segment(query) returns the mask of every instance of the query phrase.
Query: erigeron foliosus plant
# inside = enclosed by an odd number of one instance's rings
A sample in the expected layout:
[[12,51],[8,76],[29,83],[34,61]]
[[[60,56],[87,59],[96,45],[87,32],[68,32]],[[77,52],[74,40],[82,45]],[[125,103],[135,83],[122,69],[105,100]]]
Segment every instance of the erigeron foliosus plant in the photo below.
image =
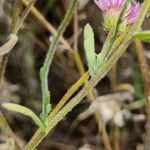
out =
[[[104,17],[104,21],[103,23],[105,32],[108,32],[108,36],[100,53],[98,54],[95,53],[94,40],[94,34],[91,27],[88,23],[84,29],[84,43],[85,53],[88,65],[89,71],[84,74],[71,88],[65,95],[56,107],[52,110],[51,106],[50,97],[50,92],[48,86],[48,78],[49,68],[55,52],[55,48],[58,42],[60,37],[63,33],[69,22],[73,14],[74,9],[77,7],[78,0],[72,0],[69,8],[66,15],[59,28],[58,33],[51,44],[48,52],[43,66],[40,71],[41,87],[43,104],[41,116],[39,117],[31,110],[23,106],[17,104],[7,103],[2,104],[6,109],[20,113],[30,117],[39,126],[38,130],[30,141],[27,145],[25,149],[28,150],[35,149],[36,147],[47,134],[56,126],[58,122],[80,102],[97,84],[107,73],[118,60],[125,51],[135,37],[145,41],[150,41],[150,35],[149,31],[140,32],[140,28],[142,23],[149,9],[150,5],[150,0],[145,0],[141,6],[138,4],[134,5],[128,0],[94,0],[95,4],[102,10]],[[82,84],[86,83],[80,91],[67,103],[68,99],[78,90]]]

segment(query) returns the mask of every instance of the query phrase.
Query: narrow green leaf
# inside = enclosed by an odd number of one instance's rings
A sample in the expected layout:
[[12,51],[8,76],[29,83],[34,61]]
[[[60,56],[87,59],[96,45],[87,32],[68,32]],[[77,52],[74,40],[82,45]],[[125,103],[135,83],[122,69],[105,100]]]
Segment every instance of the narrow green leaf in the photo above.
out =
[[85,28],[84,29],[84,45],[85,53],[88,65],[89,71],[91,74],[94,74],[96,69],[95,64],[96,60],[96,56],[97,56],[95,52],[95,48],[94,43],[95,43],[93,30],[89,24],[86,24]]
[[138,32],[134,34],[134,38],[137,38],[145,42],[150,42],[150,30],[146,31]]
[[31,110],[26,107],[22,106],[18,104],[10,103],[3,103],[2,105],[5,109],[19,113],[20,113],[33,119],[34,122],[41,128],[45,129],[45,126],[44,125],[36,114]]

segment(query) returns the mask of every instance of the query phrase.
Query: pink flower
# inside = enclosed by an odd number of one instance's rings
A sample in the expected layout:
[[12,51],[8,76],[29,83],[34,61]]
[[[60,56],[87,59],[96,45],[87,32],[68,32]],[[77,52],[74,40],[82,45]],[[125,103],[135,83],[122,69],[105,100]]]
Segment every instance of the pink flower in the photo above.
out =
[[123,4],[124,0],[94,0],[94,1],[96,4],[104,13],[112,9],[119,11],[120,11]]
[[[101,9],[104,14],[104,26],[106,31],[108,31],[114,27],[117,21],[118,17],[123,5],[125,0],[94,0],[95,4]],[[129,5],[127,11],[126,9],[126,13],[123,19],[121,20],[123,20],[122,24],[122,28],[123,28],[129,24],[131,24],[135,22],[140,12],[140,5],[138,2],[137,4],[133,6]]]
[[138,2],[135,6],[132,6],[130,5],[127,12],[125,17],[126,17],[128,25],[129,24],[130,24],[134,23],[137,19],[138,15],[139,17],[140,10],[140,6]]

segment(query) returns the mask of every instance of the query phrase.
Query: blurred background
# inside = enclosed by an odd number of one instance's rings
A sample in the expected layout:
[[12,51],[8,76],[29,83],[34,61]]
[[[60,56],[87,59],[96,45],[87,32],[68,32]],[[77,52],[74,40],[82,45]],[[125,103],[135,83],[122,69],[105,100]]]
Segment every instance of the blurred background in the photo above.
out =
[[[103,78],[94,90],[96,96],[94,102],[90,102],[88,97],[84,99],[81,103],[70,112],[43,141],[38,148],[40,150],[103,150],[105,146],[103,137],[104,133],[103,129],[106,129],[111,144],[113,145],[114,139],[117,131],[119,139],[119,146],[121,150],[142,150],[143,148],[145,129],[145,102],[144,93],[140,69],[135,48],[135,44],[133,43],[119,61],[116,66],[116,81],[117,88],[113,91],[113,73],[110,73]],[[33,110],[36,114],[40,114],[41,110],[41,96],[39,76],[39,70],[43,63],[49,46],[54,35],[48,31],[46,27],[38,20],[36,16],[30,13],[27,18],[18,36],[19,40],[17,44],[10,54],[4,78],[0,86],[0,103],[7,102],[13,102],[21,104]],[[84,66],[85,70],[87,70],[87,65],[84,54],[83,43],[83,29],[86,23],[90,23],[95,33],[95,42],[96,52],[99,53],[106,38],[107,34],[103,29],[103,20],[101,11],[96,6],[92,0],[79,0],[79,7],[65,32],[64,37],[73,49],[77,48]],[[80,78],[81,74],[77,67],[73,56],[75,52],[67,49],[59,42],[50,70],[49,79],[49,83],[52,99],[52,103],[53,109],[69,88],[72,85]],[[1,110],[6,118],[11,128],[17,137],[19,142],[23,147],[30,139],[38,127],[30,119],[19,114],[9,112],[1,107]],[[55,29],[57,29],[63,18],[67,10],[70,0],[38,0],[35,6],[39,11]],[[12,12],[15,4],[15,0],[0,0],[0,46],[7,40],[11,22]],[[10,137],[0,130],[0,150],[7,150],[7,139]],[[150,45],[144,43],[145,52],[145,56],[148,62],[150,62]],[[101,120],[98,124],[92,111],[94,110],[100,111],[101,116]],[[143,29],[148,29],[150,26],[150,20],[148,15],[143,24]],[[77,42],[75,46],[75,40],[74,36],[77,36]],[[0,65],[3,65],[2,56],[0,59],[1,63]],[[77,30],[75,30],[75,25],[77,25]]]

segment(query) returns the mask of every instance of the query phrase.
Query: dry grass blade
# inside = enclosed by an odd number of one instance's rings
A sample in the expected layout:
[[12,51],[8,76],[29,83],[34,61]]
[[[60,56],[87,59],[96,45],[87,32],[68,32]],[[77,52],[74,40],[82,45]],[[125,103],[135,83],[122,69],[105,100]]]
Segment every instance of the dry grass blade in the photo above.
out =
[[18,40],[18,37],[14,34],[10,34],[9,39],[5,44],[0,47],[0,56],[3,55],[7,54],[8,53],[13,49],[16,44]]

